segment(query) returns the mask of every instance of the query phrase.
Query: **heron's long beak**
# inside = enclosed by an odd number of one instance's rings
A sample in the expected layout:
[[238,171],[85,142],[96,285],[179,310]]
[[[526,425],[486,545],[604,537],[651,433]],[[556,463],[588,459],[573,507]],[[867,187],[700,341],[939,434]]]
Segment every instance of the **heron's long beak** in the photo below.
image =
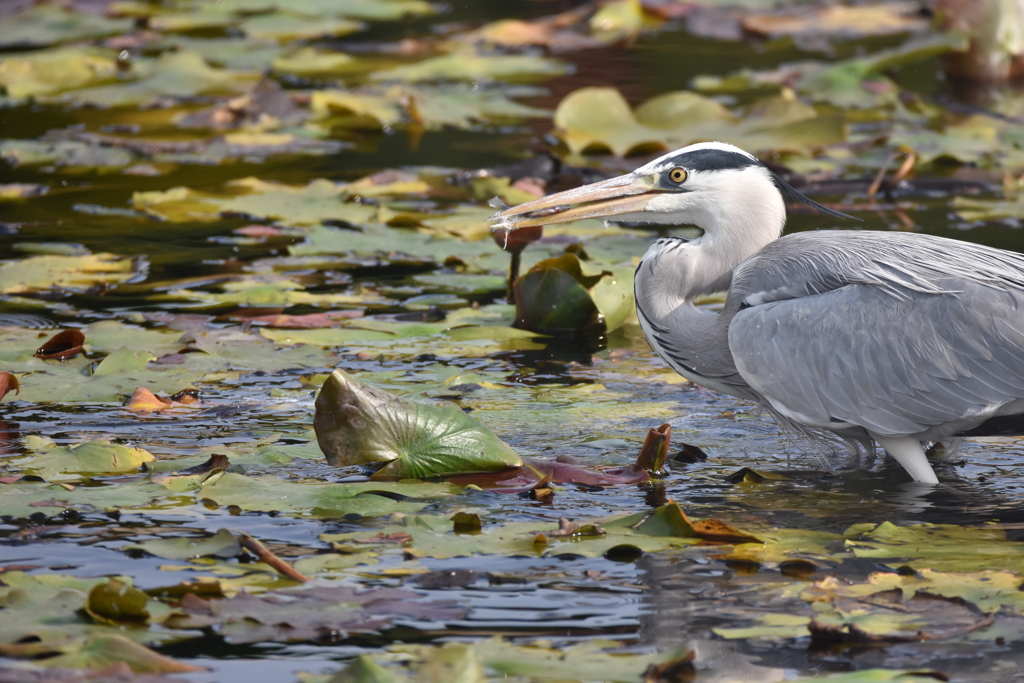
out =
[[630,174],[587,185],[531,201],[503,210],[490,218],[493,227],[514,229],[562,223],[581,219],[614,216],[643,211],[652,197],[664,191],[654,186],[651,177]]

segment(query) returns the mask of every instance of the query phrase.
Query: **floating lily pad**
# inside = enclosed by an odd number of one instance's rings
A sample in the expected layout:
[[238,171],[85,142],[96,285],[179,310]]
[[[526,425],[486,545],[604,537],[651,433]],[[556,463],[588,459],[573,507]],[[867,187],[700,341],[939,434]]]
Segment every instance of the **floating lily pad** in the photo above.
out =
[[123,33],[131,28],[131,19],[110,19],[98,14],[88,13],[79,13],[62,7],[56,4],[41,3],[31,5],[12,16],[5,16],[0,25],[0,47],[6,50],[15,47],[39,47],[66,42],[85,40]]
[[4,364],[13,371],[27,374],[20,376],[21,392],[18,399],[33,402],[104,402],[118,400],[131,394],[137,387],[142,386],[154,392],[173,393],[192,386],[193,373],[182,367],[149,368],[149,364],[155,357],[144,351],[118,349],[105,358],[90,372],[90,362],[86,359],[84,363],[44,361],[34,359]]
[[59,167],[86,168],[123,167],[134,163],[138,157],[126,150],[113,147],[99,147],[85,142],[69,140],[9,140],[0,141],[0,156],[14,166],[52,164]]
[[619,92],[612,88],[590,87],[571,92],[559,105],[555,113],[556,132],[574,154],[593,148],[605,148],[622,157],[636,150],[671,149],[697,142],[726,139],[753,152],[770,150],[809,154],[812,150],[842,141],[845,136],[842,120],[833,115],[821,116],[811,107],[802,103],[790,92],[756,103],[745,115],[737,117],[716,102],[690,92],[668,93],[649,100],[633,111]]
[[370,79],[377,81],[400,81],[409,82],[455,80],[469,81],[490,80],[518,81],[550,77],[568,73],[570,67],[563,62],[548,58],[524,55],[483,55],[467,52],[434,57],[411,64],[372,73]]
[[376,477],[425,477],[479,471],[498,471],[521,465],[521,461],[515,451],[482,425],[455,406],[440,408],[405,400],[360,382],[337,369],[325,382],[317,399],[314,425],[320,445],[331,465],[338,466],[375,463],[389,463],[377,471]]
[[[196,493],[198,500],[210,500],[220,505],[234,505],[244,510],[271,511],[287,514],[299,514],[330,518],[353,514],[369,517],[383,516],[397,512],[412,513],[423,509],[428,503],[420,499],[449,497],[459,489],[446,484],[402,484],[397,486],[386,483],[334,484],[288,482],[272,476],[253,477],[230,473],[224,473],[205,482]],[[392,493],[409,500],[397,500],[373,492]]]
[[165,486],[147,481],[135,481],[102,486],[79,486],[69,490],[59,485],[43,483],[20,483],[3,485],[0,500],[0,516],[19,518],[38,513],[57,515],[67,508],[81,512],[103,511],[108,509],[142,507],[148,507],[172,494]]
[[4,88],[8,96],[16,99],[41,96],[84,87],[115,78],[118,71],[117,55],[112,51],[93,48],[70,47],[21,55],[13,55],[0,60],[0,87]]
[[567,253],[560,257],[539,262],[515,281],[516,327],[549,333],[573,333],[597,326],[609,331],[623,324],[633,311],[633,299],[632,266],[606,270],[589,262],[581,261],[575,254]]
[[221,558],[231,558],[239,554],[241,548],[236,537],[225,529],[221,529],[214,536],[206,538],[164,538],[143,542],[127,547],[126,550],[135,550],[142,551],[154,556],[172,560],[186,560],[201,557],[211,556]]
[[323,180],[315,180],[304,186],[294,186],[264,181],[254,178],[245,178],[227,183],[228,196],[221,196],[198,192],[183,186],[165,191],[133,193],[132,202],[135,208],[172,222],[207,221],[219,220],[221,214],[247,215],[254,218],[277,219],[296,225],[314,225],[326,221],[344,221],[357,225],[367,221],[377,212],[371,206],[346,202],[350,195],[347,186]]
[[62,100],[95,104],[102,106],[122,106],[149,102],[159,98],[184,98],[207,94],[225,94],[246,91],[259,76],[253,73],[236,72],[211,68],[200,54],[188,52],[166,53],[152,62],[143,62],[133,66],[138,79],[128,83],[100,86],[82,89],[63,95]]
[[155,459],[152,454],[142,448],[132,448],[106,441],[91,441],[76,445],[47,449],[28,458],[17,461],[17,466],[21,469],[33,472],[46,479],[50,480],[63,474],[106,474],[135,472],[145,463]]

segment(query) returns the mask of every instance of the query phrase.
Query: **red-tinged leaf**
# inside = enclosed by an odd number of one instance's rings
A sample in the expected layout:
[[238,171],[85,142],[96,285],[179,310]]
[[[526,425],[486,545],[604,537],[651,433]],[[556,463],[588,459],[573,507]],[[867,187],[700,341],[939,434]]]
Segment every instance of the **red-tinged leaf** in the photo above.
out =
[[492,235],[496,244],[504,250],[510,252],[520,252],[529,244],[542,238],[543,236],[543,226],[535,226],[531,227],[514,229],[508,228],[496,228],[492,229]]
[[721,543],[762,543],[762,540],[753,535],[735,528],[725,522],[712,518],[695,520],[691,519],[682,511],[683,520],[689,524],[695,534],[704,540]]
[[0,483],[5,484],[13,484],[19,481],[24,478],[24,475],[11,475],[13,476],[0,477]]
[[638,483],[649,480],[650,476],[645,470],[634,465],[618,468],[603,470],[589,469],[568,464],[538,459],[524,458],[524,466],[503,472],[460,475],[447,480],[460,486],[474,485],[499,493],[522,493],[551,483],[560,484],[572,483],[594,486],[611,486]]
[[282,234],[281,229],[270,226],[258,225],[249,225],[232,231],[235,234],[250,237],[267,237],[278,236]]
[[656,429],[650,429],[636,461],[637,466],[651,473],[657,473],[663,470],[668,457],[671,439],[671,425],[664,424]]
[[125,405],[125,409],[135,412],[157,412],[165,410],[171,406],[171,400],[154,395],[149,389],[142,387],[138,387],[133,393],[130,399]]
[[85,334],[77,329],[68,329],[60,332],[52,337],[35,352],[35,356],[42,359],[54,359],[63,360],[74,357],[80,353],[85,340]]
[[0,400],[2,400],[6,394],[13,390],[16,394],[20,393],[20,387],[18,379],[15,375],[9,372],[0,372]]
[[228,314],[225,318],[231,320],[246,321],[254,325],[260,325],[278,328],[295,329],[310,329],[331,327],[336,326],[339,321],[362,317],[365,311],[361,309],[343,310],[312,314],[298,315],[287,315],[282,313],[254,315],[244,309]]

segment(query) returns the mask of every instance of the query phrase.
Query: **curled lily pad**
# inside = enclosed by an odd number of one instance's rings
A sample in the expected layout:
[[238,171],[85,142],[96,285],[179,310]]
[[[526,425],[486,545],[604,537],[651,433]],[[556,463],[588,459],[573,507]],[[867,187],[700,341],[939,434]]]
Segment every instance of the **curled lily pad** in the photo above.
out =
[[567,253],[557,258],[547,259],[537,263],[530,271],[515,281],[516,327],[547,333],[564,333],[580,331],[597,326],[609,331],[623,324],[633,311],[632,267],[603,269],[581,260],[575,254]]
[[520,466],[522,462],[513,449],[482,425],[455,406],[440,408],[408,401],[362,383],[340,370],[336,370],[325,382],[317,399],[314,424],[319,444],[331,465],[339,466],[387,463],[375,477],[423,477],[484,471],[498,471]]

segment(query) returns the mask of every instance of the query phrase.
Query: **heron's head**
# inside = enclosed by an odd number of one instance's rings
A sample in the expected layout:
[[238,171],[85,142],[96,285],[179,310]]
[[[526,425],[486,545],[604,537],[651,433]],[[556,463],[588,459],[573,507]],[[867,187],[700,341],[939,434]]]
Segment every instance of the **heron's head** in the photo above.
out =
[[716,142],[691,145],[665,155],[623,176],[595,183],[545,197],[503,210],[491,218],[496,227],[516,228],[555,224],[581,219],[601,217],[614,220],[677,225],[694,225],[712,234],[719,230],[773,232],[769,240],[781,234],[786,215],[783,196],[806,203],[830,215],[848,217],[814,202],[796,191],[752,155],[732,145]]

